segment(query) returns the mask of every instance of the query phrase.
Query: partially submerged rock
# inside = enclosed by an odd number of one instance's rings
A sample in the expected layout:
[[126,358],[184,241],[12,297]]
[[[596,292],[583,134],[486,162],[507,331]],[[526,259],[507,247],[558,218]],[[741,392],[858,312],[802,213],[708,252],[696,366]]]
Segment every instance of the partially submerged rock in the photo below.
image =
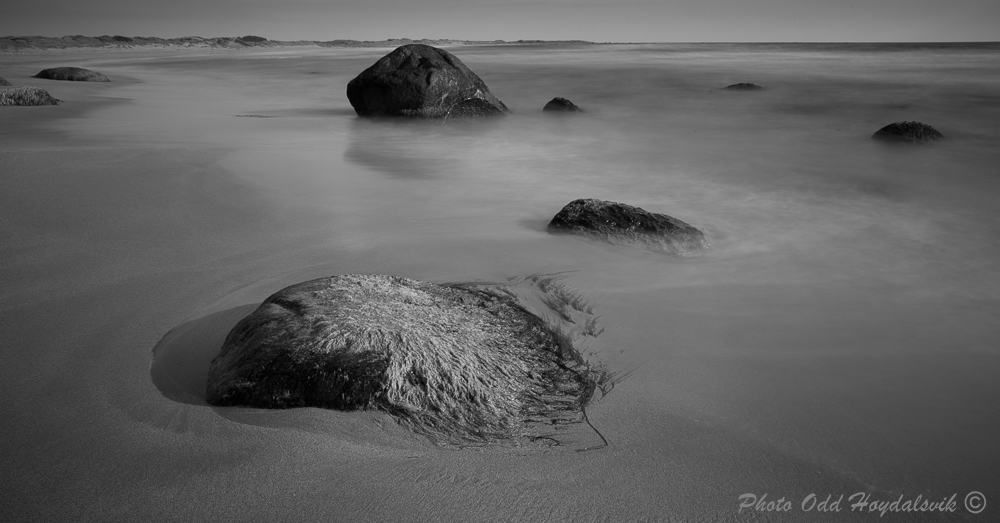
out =
[[568,232],[587,236],[615,244],[638,246],[656,252],[684,255],[709,247],[709,242],[700,230],[678,219],[662,214],[651,213],[643,209],[625,204],[594,199],[578,199],[569,203],[553,217],[548,226],[549,232]]
[[509,114],[508,108],[490,92],[485,83],[456,57],[445,50],[422,44],[408,44],[400,47],[389,53],[348,83],[347,97],[359,116],[409,116],[431,118],[470,116],[489,116]]
[[568,99],[560,97],[556,97],[551,100],[543,107],[543,111],[570,112],[582,112],[583,110]]
[[0,77],[0,86],[11,86],[12,84],[4,78]]
[[732,84],[725,87],[725,89],[732,90],[759,90],[763,89],[763,87],[756,85],[752,83],[739,83],[735,84]]
[[78,81],[105,82],[109,82],[109,79],[102,74],[97,72],[82,68],[74,67],[56,67],[42,70],[33,77],[38,78],[55,80]]
[[57,105],[59,101],[50,95],[46,90],[34,87],[25,86],[16,88],[0,90],[0,106],[30,106]]
[[522,307],[510,295],[381,275],[342,275],[314,280],[290,286],[272,295],[231,330],[209,371],[206,400],[216,406],[240,405],[262,408],[318,407],[342,410],[375,409],[387,412],[415,430],[443,442],[462,444],[532,436],[531,424],[565,422],[567,416],[578,416],[595,391],[597,373],[588,367],[569,341]]
[[943,138],[942,134],[929,125],[914,121],[905,121],[890,124],[880,129],[872,135],[872,139],[894,142],[901,142],[916,143],[937,140]]

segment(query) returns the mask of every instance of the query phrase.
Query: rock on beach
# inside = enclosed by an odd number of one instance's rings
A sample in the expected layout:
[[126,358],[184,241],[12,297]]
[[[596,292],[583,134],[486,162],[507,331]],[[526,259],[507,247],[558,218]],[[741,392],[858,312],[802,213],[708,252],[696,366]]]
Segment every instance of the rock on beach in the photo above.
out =
[[597,386],[596,375],[568,340],[521,306],[508,294],[381,275],[341,275],[295,284],[272,295],[233,328],[210,367],[206,398],[211,405],[274,408],[317,407],[341,410],[371,409],[386,412],[417,432],[447,444],[464,444],[533,436],[533,424],[549,425],[579,415]]
[[58,67],[45,69],[33,76],[36,78],[56,80],[77,81],[104,82],[109,82],[110,80],[102,74],[97,72],[82,68],[74,67]]
[[506,105],[494,96],[483,81],[455,56],[445,50],[422,44],[410,44],[399,47],[382,58],[348,83],[347,97],[359,116],[405,116],[433,118],[504,115],[510,113]]
[[679,255],[686,255],[705,249],[711,246],[702,231],[676,218],[662,214],[652,213],[640,208],[625,204],[595,199],[577,199],[564,206],[553,218],[548,225],[549,232],[564,232],[582,235],[615,244],[641,247],[651,251]]

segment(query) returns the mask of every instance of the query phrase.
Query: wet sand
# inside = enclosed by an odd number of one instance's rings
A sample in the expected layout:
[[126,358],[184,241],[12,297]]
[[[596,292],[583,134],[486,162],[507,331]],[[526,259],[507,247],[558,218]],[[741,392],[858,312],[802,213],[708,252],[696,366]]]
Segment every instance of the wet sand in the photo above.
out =
[[[957,292],[921,294],[911,280],[923,272],[870,272],[870,280],[803,250],[800,265],[775,264],[774,249],[716,234],[717,258],[673,262],[566,237],[549,237],[541,229],[550,213],[534,194],[509,204],[496,199],[529,189],[476,178],[475,191],[463,193],[483,214],[463,214],[440,205],[445,187],[417,182],[457,167],[452,159],[432,155],[385,167],[356,136],[381,136],[356,120],[343,92],[347,80],[382,54],[372,50],[310,50],[220,54],[161,51],[120,56],[104,52],[5,54],[1,75],[16,85],[37,85],[65,102],[58,107],[1,108],[0,309],[2,471],[0,519],[7,521],[352,521],[987,521],[1000,497],[996,372],[1000,366],[996,265],[948,282]],[[386,273],[441,282],[487,280],[574,270],[563,280],[595,304],[606,331],[584,341],[594,359],[629,377],[587,411],[609,445],[606,449],[440,449],[401,428],[385,415],[302,409],[280,412],[208,407],[199,396],[196,378],[208,356],[204,347],[173,346],[170,360],[157,369],[153,350],[191,327],[218,336],[239,319],[239,312],[287,284],[337,273]],[[805,512],[798,505],[808,494],[849,496],[859,491],[878,499],[959,497],[954,514],[861,514]],[[57,83],[28,77],[54,64],[87,67],[111,77],[111,84]],[[795,500],[791,513],[739,511],[738,496],[745,493]],[[969,490],[984,492],[989,505],[979,516],[966,513],[961,500]],[[301,59],[335,59],[333,70],[306,71]],[[683,216],[701,227],[710,219],[680,203]],[[551,187],[553,201],[570,200],[573,188]],[[312,74],[321,81],[284,81]]]

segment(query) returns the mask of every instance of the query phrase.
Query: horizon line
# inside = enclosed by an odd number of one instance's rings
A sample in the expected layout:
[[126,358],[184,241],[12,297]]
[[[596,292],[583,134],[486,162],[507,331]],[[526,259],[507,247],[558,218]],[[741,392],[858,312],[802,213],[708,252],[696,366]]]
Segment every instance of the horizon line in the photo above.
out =
[[336,38],[327,40],[301,39],[286,40],[280,39],[270,39],[253,35],[219,36],[206,37],[195,35],[190,35],[175,37],[145,36],[105,35],[92,36],[77,34],[75,35],[49,36],[43,35],[12,35],[0,36],[0,40],[85,38],[94,39],[123,37],[133,39],[177,40],[198,39],[209,41],[221,39],[238,40],[252,36],[264,39],[260,42],[247,42],[254,43],[292,44],[301,42],[314,43],[348,42],[367,43],[396,42],[406,41],[415,42],[430,41],[488,43],[580,43],[599,45],[645,45],[668,44],[1000,44],[1000,40],[923,40],[901,41],[871,41],[853,40],[831,41],[679,41],[594,41],[579,39],[562,39],[522,38],[514,40],[494,39],[481,40],[462,38],[392,38],[372,40],[361,40],[350,38]]

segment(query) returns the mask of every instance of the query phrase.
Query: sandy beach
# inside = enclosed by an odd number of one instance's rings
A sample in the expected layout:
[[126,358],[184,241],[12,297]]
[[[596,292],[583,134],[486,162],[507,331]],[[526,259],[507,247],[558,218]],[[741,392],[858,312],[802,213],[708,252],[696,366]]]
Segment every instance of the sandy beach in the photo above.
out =
[[[0,107],[0,352],[1,521],[993,521],[1000,501],[1000,380],[1000,221],[995,214],[998,98],[989,91],[1000,76],[995,50],[958,51],[927,73],[920,59],[869,54],[855,61],[828,50],[821,68],[804,69],[816,59],[766,48],[746,62],[739,51],[721,58],[684,47],[684,62],[641,46],[465,47],[454,50],[515,113],[497,123],[414,124],[359,120],[344,94],[346,83],[389,49],[26,51],[0,54],[0,75],[15,85],[41,86],[63,102],[55,107]],[[201,381],[225,334],[252,306],[284,286],[317,277],[356,273],[388,274],[437,282],[516,282],[532,274],[551,274],[591,302],[605,332],[578,340],[588,357],[627,378],[587,410],[608,447],[583,452],[598,436],[581,430],[578,444],[555,447],[441,449],[380,413],[209,407]],[[579,196],[618,200],[679,217],[709,233],[714,249],[704,256],[676,259],[544,232],[545,223],[562,205]],[[879,126],[909,117],[934,123],[950,140],[921,150],[879,149],[867,139]],[[860,492],[877,501],[957,498],[955,511],[884,513],[851,508],[848,498]],[[103,72],[109,83],[59,82],[30,78],[42,69],[65,64]],[[538,109],[556,94],[587,107],[586,120],[546,119]],[[740,495],[791,500],[790,511],[740,510]],[[714,89],[746,78],[778,90],[738,98]],[[841,511],[804,510],[808,496],[843,498]],[[838,81],[881,94],[859,106]],[[986,511],[971,514],[962,503],[970,491],[985,495]],[[633,70],[614,58],[618,52],[639,56]],[[946,71],[970,75],[926,85]],[[895,66],[890,81],[871,74]],[[598,68],[619,77],[595,80]]]

